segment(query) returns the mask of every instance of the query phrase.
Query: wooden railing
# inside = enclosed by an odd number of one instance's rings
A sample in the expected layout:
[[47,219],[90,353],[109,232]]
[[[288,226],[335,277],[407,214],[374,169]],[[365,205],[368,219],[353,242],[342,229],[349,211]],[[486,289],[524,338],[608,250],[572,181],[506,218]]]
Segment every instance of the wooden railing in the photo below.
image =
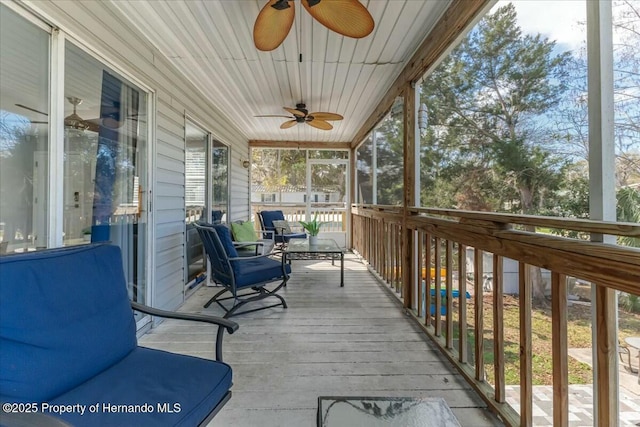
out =
[[[537,228],[575,231],[597,237],[605,235],[640,237],[640,225],[636,224],[449,210],[367,205],[353,205],[353,247],[400,298],[408,312],[501,418],[510,426],[532,426],[532,271],[537,267],[550,271],[551,295],[554,426],[568,426],[569,403],[568,390],[567,278],[572,277],[595,284],[597,342],[591,343],[595,350],[594,419],[600,427],[618,425],[617,415],[618,402],[616,386],[618,382],[615,290],[640,295],[640,250],[616,245],[561,237],[553,234],[531,231]],[[519,318],[520,414],[506,403],[503,315],[503,261],[508,258],[517,261]],[[492,252],[492,319],[483,317],[484,252]],[[488,382],[484,355],[493,353],[493,385]],[[485,321],[492,324],[493,346],[485,349]],[[471,319],[467,319],[466,292],[473,296],[468,305],[474,305]],[[472,250],[472,262],[468,268],[467,252]],[[460,297],[454,298],[454,285]],[[473,276],[469,287],[466,279]]]
[[[318,213],[318,220],[324,223],[321,229],[322,232],[342,232],[346,231],[346,211],[343,203],[321,203],[323,204],[314,203],[311,209],[313,213]],[[280,203],[273,203],[269,204],[263,203],[252,203],[252,212],[255,222],[258,223],[257,217],[257,213],[264,210],[282,210],[286,220],[294,226],[299,226],[299,221],[303,221],[307,220],[306,213],[306,204]]]

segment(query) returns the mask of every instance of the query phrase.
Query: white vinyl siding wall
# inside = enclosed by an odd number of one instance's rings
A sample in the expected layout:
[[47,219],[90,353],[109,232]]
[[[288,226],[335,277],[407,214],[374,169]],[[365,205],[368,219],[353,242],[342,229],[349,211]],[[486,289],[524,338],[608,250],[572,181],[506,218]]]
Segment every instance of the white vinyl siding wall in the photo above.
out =
[[196,87],[186,80],[160,52],[138,33],[110,2],[93,1],[83,2],[55,2],[47,0],[21,2],[30,9],[67,34],[82,47],[89,49],[106,59],[108,65],[141,82],[155,92],[155,127],[155,139],[150,140],[148,153],[153,159],[152,201],[154,242],[148,253],[154,253],[155,265],[151,275],[152,304],[157,308],[174,309],[183,303],[185,252],[184,248],[185,236],[185,147],[184,136],[185,114],[195,119],[218,140],[230,146],[230,220],[249,218],[249,173],[241,164],[241,160],[249,158],[248,142],[238,129],[228,122],[210,100],[203,97]]

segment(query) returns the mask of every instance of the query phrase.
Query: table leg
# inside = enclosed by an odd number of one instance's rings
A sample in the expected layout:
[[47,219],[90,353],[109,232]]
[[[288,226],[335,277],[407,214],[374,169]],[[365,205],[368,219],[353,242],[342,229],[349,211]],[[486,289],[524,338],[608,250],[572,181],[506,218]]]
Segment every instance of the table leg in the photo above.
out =
[[[282,254],[283,258],[283,264],[286,264],[288,260],[287,253],[284,253]],[[285,282],[284,287],[287,287],[287,282]],[[290,263],[290,260],[289,261]],[[284,266],[283,267],[284,269]]]
[[342,253],[340,254],[341,264],[341,282],[340,286],[343,287],[344,287],[344,254]]

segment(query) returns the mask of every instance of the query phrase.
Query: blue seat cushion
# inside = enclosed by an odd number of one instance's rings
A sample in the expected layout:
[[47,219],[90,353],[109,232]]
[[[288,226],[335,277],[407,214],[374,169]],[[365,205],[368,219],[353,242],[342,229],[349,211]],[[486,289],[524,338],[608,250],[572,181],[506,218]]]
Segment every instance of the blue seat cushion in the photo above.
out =
[[[253,259],[245,259],[236,261],[232,261],[232,267],[234,270],[235,279],[237,288],[241,288],[272,281],[279,278],[283,278],[282,262],[266,257]],[[291,268],[289,264],[284,265],[287,276],[291,272]]]
[[0,399],[12,402],[45,401],[79,385],[125,357],[137,346],[135,321],[129,300],[122,265],[121,251],[116,245],[94,244],[5,256],[0,257]]
[[275,241],[279,243],[283,242],[287,243],[292,239],[296,239],[300,238],[302,239],[306,239],[307,237],[306,233],[290,233],[292,234],[281,235],[283,234],[277,235],[275,237]]
[[[83,416],[76,412],[63,415],[61,418],[76,426],[86,425],[97,426],[182,426],[189,427],[198,425],[223,398],[232,385],[232,371],[229,365],[219,362],[146,348],[138,347],[122,360],[110,368],[72,390],[50,401],[49,404],[88,405],[99,404],[99,409],[95,414],[86,412]],[[117,412],[109,412],[105,404],[112,408],[116,405],[150,405],[153,411],[143,412],[148,406],[141,406],[133,411],[121,410]],[[162,404],[169,404],[165,407],[173,412],[163,411]]]

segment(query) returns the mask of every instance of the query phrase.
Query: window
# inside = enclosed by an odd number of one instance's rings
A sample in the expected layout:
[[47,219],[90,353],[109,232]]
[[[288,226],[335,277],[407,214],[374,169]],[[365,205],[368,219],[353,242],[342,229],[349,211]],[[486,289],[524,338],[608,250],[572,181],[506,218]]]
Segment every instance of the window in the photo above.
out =
[[0,4],[0,230],[0,254],[31,248],[44,248],[48,246],[49,158],[49,55],[50,34],[17,15],[4,4]]
[[272,203],[274,203],[276,200],[276,195],[274,194],[261,194],[261,202]]

